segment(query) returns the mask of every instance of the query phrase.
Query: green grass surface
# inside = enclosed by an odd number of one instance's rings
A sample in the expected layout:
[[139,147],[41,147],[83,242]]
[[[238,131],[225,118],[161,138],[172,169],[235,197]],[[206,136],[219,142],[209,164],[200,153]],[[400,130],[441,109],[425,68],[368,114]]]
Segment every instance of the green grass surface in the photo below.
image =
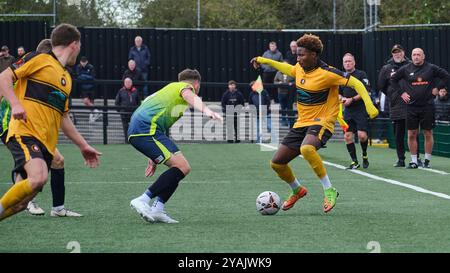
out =
[[[145,158],[130,146],[124,145],[96,146],[103,153],[102,164],[98,169],[92,170],[85,167],[77,149],[70,145],[59,147],[66,160],[66,207],[84,214],[83,218],[75,219],[50,217],[51,197],[49,184],[38,197],[37,202],[48,211],[45,216],[37,217],[23,212],[0,223],[0,252],[70,252],[66,247],[69,241],[79,241],[82,252],[369,252],[366,247],[369,241],[380,242],[381,252],[450,252],[450,200],[445,199],[372,179],[330,166],[326,167],[333,184],[340,192],[336,208],[326,216],[322,211],[323,191],[321,185],[303,159],[296,159],[291,163],[295,173],[309,190],[308,195],[287,212],[281,211],[273,216],[261,216],[256,212],[255,199],[260,192],[268,190],[275,191],[284,199],[289,193],[289,187],[276,176],[268,165],[274,151],[260,151],[259,146],[247,144],[187,144],[179,146],[192,166],[192,172],[182,183],[166,207],[169,214],[181,223],[174,225],[145,223],[129,206],[130,200],[142,193],[155,178],[144,178]],[[442,175],[420,170],[393,169],[395,150],[369,147],[370,167],[367,172],[380,176],[450,195],[450,175]],[[327,148],[320,151],[324,160],[343,165],[350,164],[344,143],[330,143]],[[12,159],[5,146],[0,146],[0,194],[8,189]],[[433,157],[432,162],[434,168],[449,172],[450,159]],[[155,177],[165,170],[165,166],[159,166]]]

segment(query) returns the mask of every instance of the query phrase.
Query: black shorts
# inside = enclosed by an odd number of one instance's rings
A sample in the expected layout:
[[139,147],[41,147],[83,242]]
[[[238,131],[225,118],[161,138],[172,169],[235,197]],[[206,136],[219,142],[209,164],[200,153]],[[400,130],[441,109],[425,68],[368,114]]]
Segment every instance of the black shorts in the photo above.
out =
[[304,139],[307,134],[312,134],[310,135],[318,136],[321,142],[321,146],[324,147],[327,141],[331,138],[332,134],[329,130],[324,127],[320,125],[314,125],[310,126],[297,128],[291,128],[288,134],[284,138],[281,144],[282,144],[292,149],[299,150]]
[[25,136],[13,136],[8,140],[7,146],[11,153],[13,157],[15,164],[14,168],[12,172],[12,177],[15,177],[16,174],[20,174],[23,179],[27,179],[27,175],[24,166],[28,161],[34,158],[39,158],[43,159],[46,163],[49,170],[50,168],[53,157],[48,151],[46,147],[39,141],[33,137]]
[[357,131],[363,131],[368,132],[369,126],[368,119],[368,115],[365,109],[361,111],[344,111],[344,119],[345,121],[348,125],[349,126],[347,131],[354,132],[352,133],[357,133]]
[[434,105],[417,106],[413,106],[407,105],[407,115],[406,122],[408,130],[412,130],[419,129],[419,124],[421,129],[428,130],[432,130],[435,126],[435,109]]

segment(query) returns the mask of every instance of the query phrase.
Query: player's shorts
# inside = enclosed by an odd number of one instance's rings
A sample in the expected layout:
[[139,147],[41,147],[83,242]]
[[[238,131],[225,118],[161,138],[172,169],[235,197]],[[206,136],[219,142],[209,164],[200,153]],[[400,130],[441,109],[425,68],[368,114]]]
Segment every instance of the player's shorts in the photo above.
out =
[[310,126],[297,128],[291,128],[288,134],[284,138],[281,144],[282,144],[292,149],[296,150],[300,150],[301,145],[303,141],[307,134],[312,134],[310,135],[318,136],[321,142],[321,146],[324,147],[327,141],[331,138],[332,134],[329,130],[324,127],[320,125],[314,125]]
[[407,115],[406,122],[408,130],[412,130],[419,129],[419,124],[421,129],[428,130],[432,130],[435,126],[435,109],[434,105],[430,104],[430,105],[419,106],[415,106],[407,105]]
[[156,130],[155,134],[151,136],[133,136],[129,138],[130,144],[136,149],[152,160],[157,164],[164,164],[168,160],[169,160],[172,154],[175,154],[180,152],[178,148],[173,141],[168,138],[162,131]]
[[12,177],[15,177],[16,174],[20,174],[23,179],[27,179],[27,174],[24,168],[25,164],[30,160],[34,158],[39,158],[43,159],[46,163],[49,171],[53,157],[53,155],[49,153],[46,147],[39,141],[36,138],[27,136],[13,136],[8,140],[7,146],[11,153],[13,157],[15,164],[14,168],[12,172]]
[[354,132],[352,133],[357,133],[357,131],[363,131],[368,132],[369,126],[368,119],[368,115],[365,109],[361,111],[344,111],[344,119],[345,121],[348,125],[349,126],[347,131]]

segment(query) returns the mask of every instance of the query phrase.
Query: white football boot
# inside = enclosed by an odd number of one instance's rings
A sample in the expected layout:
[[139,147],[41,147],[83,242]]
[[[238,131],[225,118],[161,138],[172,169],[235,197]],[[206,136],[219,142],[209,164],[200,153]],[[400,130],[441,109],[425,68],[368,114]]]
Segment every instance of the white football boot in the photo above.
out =
[[27,208],[28,211],[31,215],[40,216],[45,214],[45,211],[33,200],[28,203]]
[[151,209],[150,205],[143,201],[138,197],[138,198],[133,199],[130,203],[130,207],[134,209],[145,221],[153,223],[156,220],[152,217],[151,213]]
[[159,222],[171,224],[179,223],[179,221],[173,219],[164,211],[152,210],[150,213],[151,217],[157,222]]
[[73,211],[68,210],[65,208],[64,208],[60,210],[56,210],[52,209],[50,215],[50,216],[55,217],[82,217],[83,215]]

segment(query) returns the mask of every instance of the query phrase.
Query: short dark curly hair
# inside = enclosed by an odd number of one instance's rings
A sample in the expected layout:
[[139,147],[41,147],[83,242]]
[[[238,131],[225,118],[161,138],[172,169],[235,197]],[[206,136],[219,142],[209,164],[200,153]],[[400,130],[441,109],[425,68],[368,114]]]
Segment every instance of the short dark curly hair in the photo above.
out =
[[323,50],[323,45],[319,37],[312,34],[305,34],[297,40],[297,45],[300,47],[302,47],[314,52],[318,53],[316,54],[321,54]]

